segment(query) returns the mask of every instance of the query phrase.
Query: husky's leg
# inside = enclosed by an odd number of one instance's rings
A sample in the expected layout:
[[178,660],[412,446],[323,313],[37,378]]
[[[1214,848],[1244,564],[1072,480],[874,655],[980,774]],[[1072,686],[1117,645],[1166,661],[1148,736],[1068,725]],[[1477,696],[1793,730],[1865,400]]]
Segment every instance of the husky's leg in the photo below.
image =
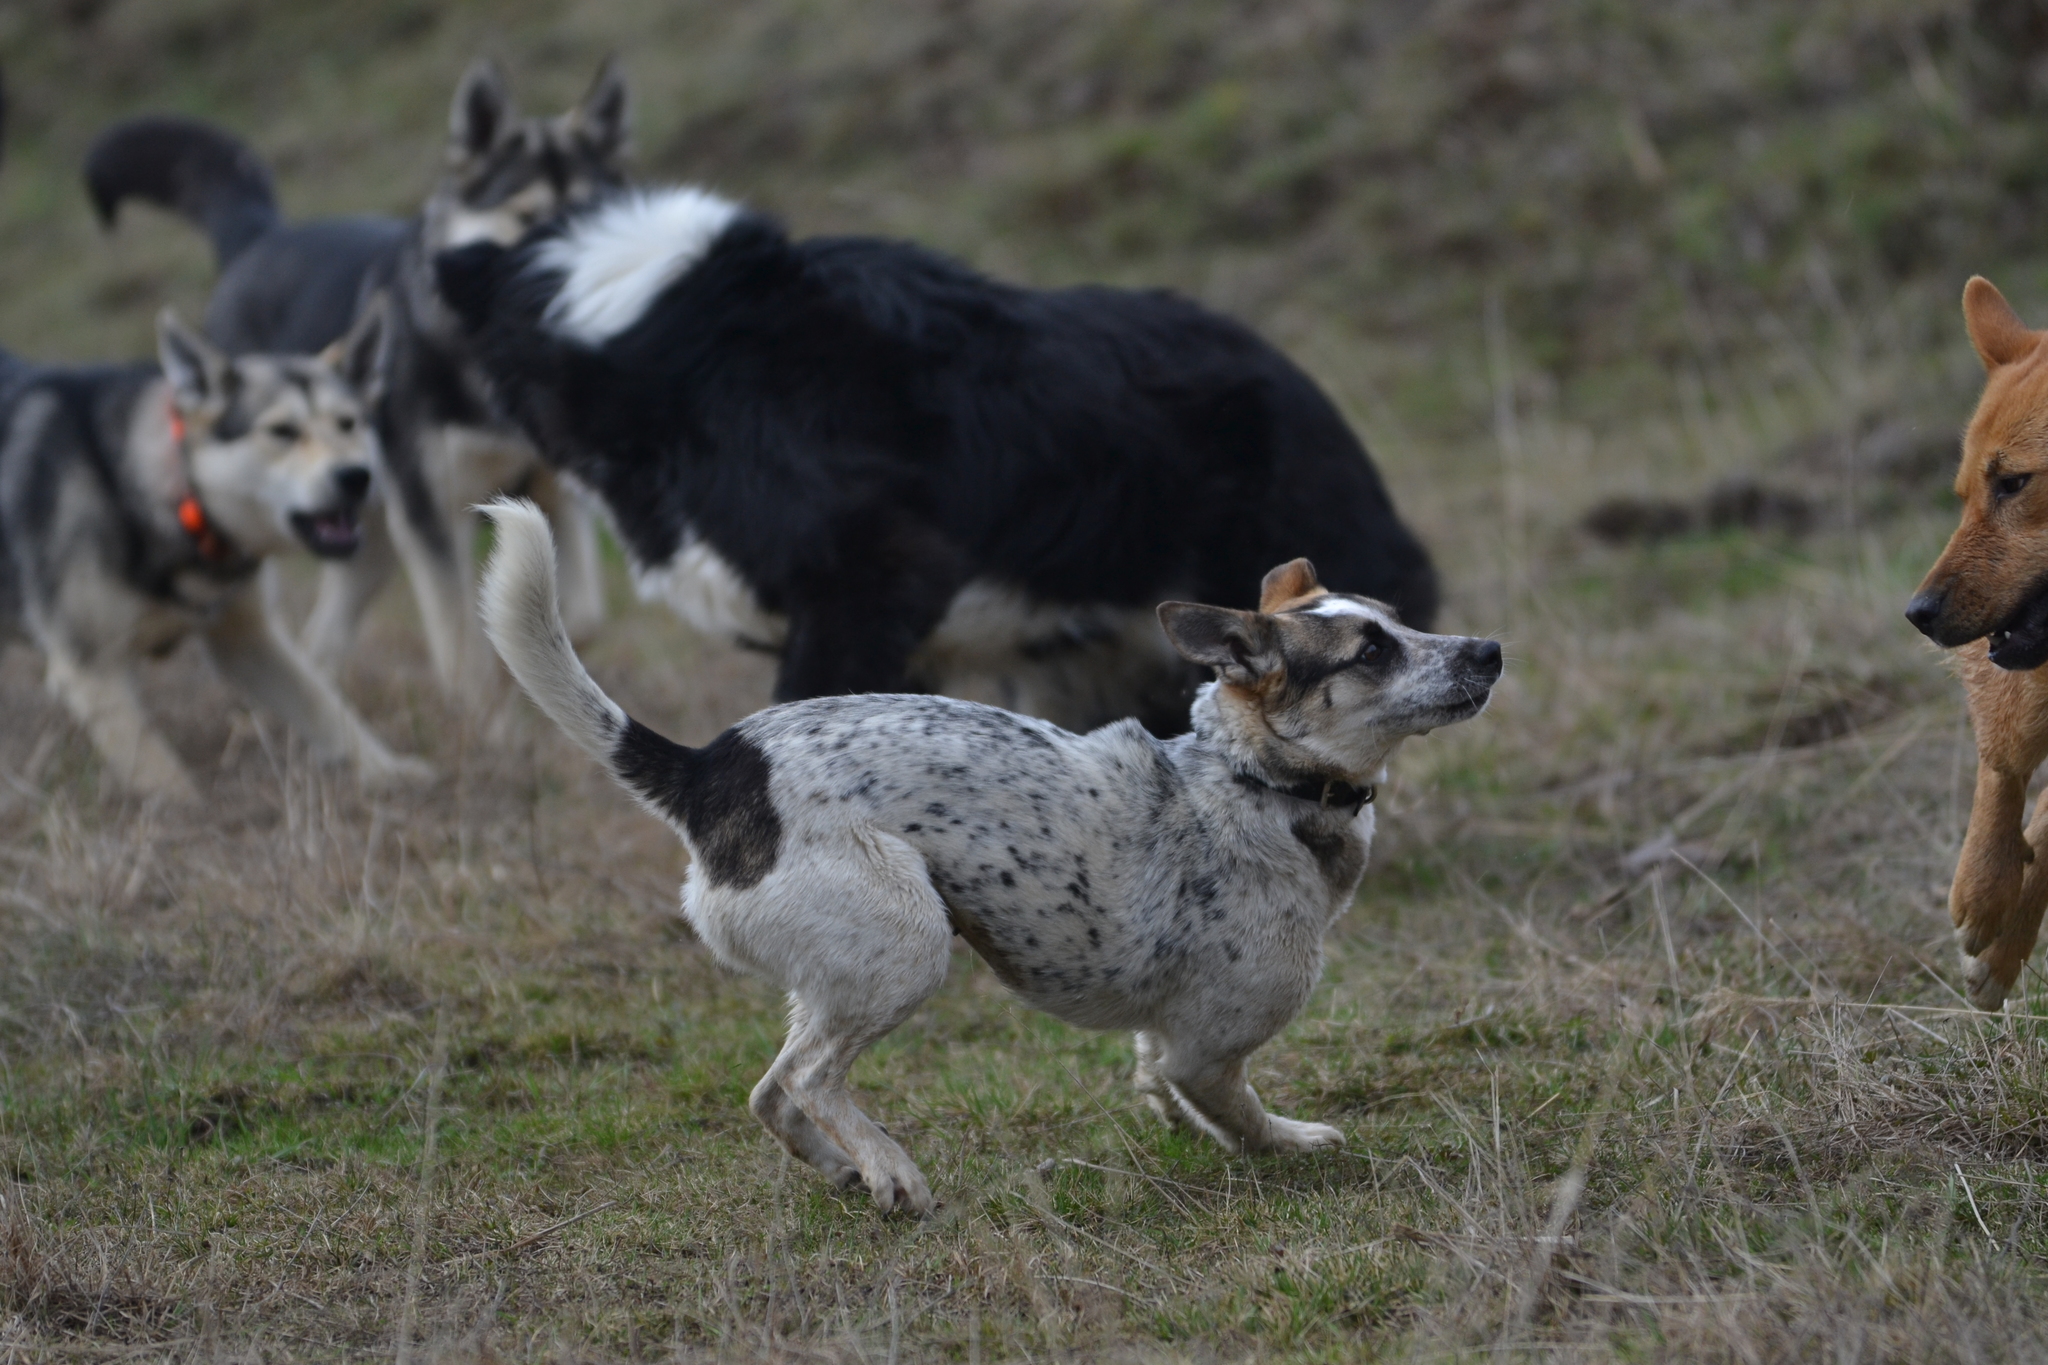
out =
[[273,626],[259,593],[250,588],[230,599],[220,617],[205,631],[209,649],[222,672],[250,698],[276,713],[308,742],[317,757],[329,762],[353,762],[366,786],[377,787],[431,779],[434,771],[420,760],[392,754],[349,707],[331,683],[317,673]]
[[604,622],[606,608],[595,513],[586,494],[548,468],[540,467],[533,474],[527,492],[549,517],[555,534],[559,574],[560,609],[565,627],[574,643],[585,643]]
[[444,522],[446,550],[431,545],[419,528],[414,527],[403,513],[394,509],[389,518],[390,531],[414,592],[437,679],[448,694],[477,711],[485,710],[500,692],[499,680],[476,613],[472,550],[476,519],[466,508],[453,512]]
[[87,731],[115,782],[138,792],[183,801],[197,801],[198,793],[182,762],[151,723],[143,709],[128,669],[85,664],[64,646],[46,647],[46,684]]
[[389,581],[398,564],[386,518],[372,515],[362,522],[362,541],[350,559],[322,564],[317,597],[301,633],[302,648],[309,662],[326,677],[338,679],[369,604]]

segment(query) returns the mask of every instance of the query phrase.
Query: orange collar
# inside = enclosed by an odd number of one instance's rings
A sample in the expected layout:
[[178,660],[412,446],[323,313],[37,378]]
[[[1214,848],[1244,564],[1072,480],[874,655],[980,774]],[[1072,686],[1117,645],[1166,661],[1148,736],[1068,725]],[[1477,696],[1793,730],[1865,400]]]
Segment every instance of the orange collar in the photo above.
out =
[[[233,553],[225,539],[211,525],[201,503],[188,486],[177,503],[175,513],[179,524],[195,542],[202,558],[216,563],[231,558]],[[183,416],[173,401],[169,408],[169,425],[182,473],[185,463],[186,426]]]

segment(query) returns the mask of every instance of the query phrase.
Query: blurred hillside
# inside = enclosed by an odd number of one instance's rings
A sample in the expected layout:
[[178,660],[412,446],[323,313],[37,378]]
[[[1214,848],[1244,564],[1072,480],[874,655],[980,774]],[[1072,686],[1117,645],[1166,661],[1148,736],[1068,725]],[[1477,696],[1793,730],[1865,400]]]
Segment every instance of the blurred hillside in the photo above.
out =
[[1634,5],[1606,0],[1267,0],[757,0],[751,4],[365,1],[347,6],[279,6],[237,0],[11,0],[0,12],[12,111],[0,198],[0,338],[41,355],[94,356],[139,350],[162,297],[196,305],[211,271],[193,235],[139,215],[108,242],[91,225],[75,175],[84,147],[108,119],[152,108],[213,117],[248,136],[273,164],[291,213],[410,209],[431,179],[448,93],[471,53],[497,54],[526,103],[556,108],[574,96],[603,52],[621,52],[634,82],[640,171],[649,177],[698,179],[786,214],[799,229],[910,233],[1035,284],[1094,278],[1175,286],[1249,317],[1294,346],[1342,392],[1319,346],[1354,347],[1392,421],[1458,431],[1488,420],[1483,321],[1491,295],[1539,393],[1555,388],[1583,421],[1622,422],[1688,371],[1756,370],[1764,386],[1801,383],[1799,348],[1855,346],[1939,359],[1884,400],[1949,402],[1969,384],[1953,303],[1968,272],[1993,273],[2024,308],[2048,295],[2048,6],[2033,0],[1696,0]]

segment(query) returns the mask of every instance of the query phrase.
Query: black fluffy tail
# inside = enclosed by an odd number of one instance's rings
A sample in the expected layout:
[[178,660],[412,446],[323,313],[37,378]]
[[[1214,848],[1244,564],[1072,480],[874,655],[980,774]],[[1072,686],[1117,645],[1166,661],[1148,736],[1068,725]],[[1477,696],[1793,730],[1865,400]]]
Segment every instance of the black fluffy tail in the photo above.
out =
[[202,121],[176,116],[144,116],[119,123],[101,135],[88,154],[84,173],[89,194],[103,225],[113,226],[123,199],[138,198],[183,216],[207,233],[222,271],[244,249],[278,222],[279,215],[270,174],[252,149],[238,139]]

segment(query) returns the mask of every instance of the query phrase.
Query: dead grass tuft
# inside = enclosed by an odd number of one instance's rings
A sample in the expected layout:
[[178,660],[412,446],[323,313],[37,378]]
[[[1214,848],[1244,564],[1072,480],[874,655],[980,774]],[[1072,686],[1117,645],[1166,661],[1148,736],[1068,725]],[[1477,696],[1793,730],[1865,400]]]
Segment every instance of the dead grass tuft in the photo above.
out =
[[174,1314],[174,1301],[150,1282],[134,1252],[107,1237],[76,1231],[64,1238],[53,1237],[25,1211],[25,1194],[17,1186],[0,1197],[0,1307],[37,1331],[59,1337],[108,1339],[117,1341],[146,1340],[158,1336]]

